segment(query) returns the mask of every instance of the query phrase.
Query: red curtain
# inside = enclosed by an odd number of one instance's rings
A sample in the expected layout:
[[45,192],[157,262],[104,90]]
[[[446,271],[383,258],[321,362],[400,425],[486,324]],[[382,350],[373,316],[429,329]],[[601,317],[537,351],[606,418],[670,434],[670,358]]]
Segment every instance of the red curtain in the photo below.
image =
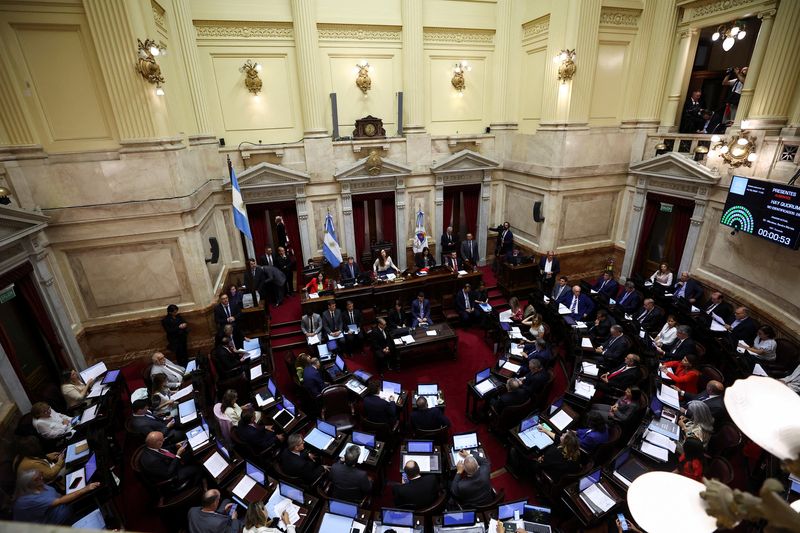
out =
[[284,223],[286,232],[289,242],[288,246],[293,254],[295,262],[295,271],[296,281],[295,286],[299,287],[302,280],[301,274],[305,260],[302,253],[302,247],[300,242],[299,227],[296,208],[294,202],[284,202],[286,203],[268,204],[264,207],[269,207],[271,219],[268,224],[271,229],[273,228],[275,216],[282,216]]
[[445,189],[444,193],[443,210],[443,217],[441,230],[439,234],[435,235],[436,241],[438,244],[440,235],[445,233],[447,227],[450,225],[451,221],[454,203],[454,198],[456,193],[452,190]]
[[476,187],[471,187],[463,191],[463,207],[465,216],[466,226],[461,233],[460,237],[465,238],[467,233],[471,233],[475,234],[477,230],[478,216],[478,209],[480,193],[480,186]]
[[[646,254],[646,246],[652,232],[654,222],[658,213],[659,208],[658,201],[648,196],[646,200],[645,211],[642,223],[634,267],[633,272],[635,273],[640,272],[643,267]],[[650,273],[642,273],[643,277],[647,277]]]
[[266,208],[266,204],[256,204],[254,205],[247,205],[247,210],[248,218],[253,239],[253,244],[256,256],[254,259],[258,259],[259,255],[263,254],[268,241],[267,237]]
[[360,263],[361,254],[365,251],[365,234],[364,230],[366,222],[363,200],[352,200],[353,208],[354,240],[355,249],[353,252],[357,263]]
[[382,223],[384,240],[395,244],[396,246],[397,254],[404,253],[404,246],[401,247],[397,240],[396,230],[395,203],[394,195],[393,193],[388,197],[381,198],[382,216]]
[[672,214],[673,218],[673,226],[672,231],[673,237],[672,250],[672,254],[675,259],[675,268],[677,269],[680,264],[687,238],[688,231],[691,221],[691,216],[693,211],[693,207],[681,206],[676,206]]
[[63,369],[70,368],[70,364],[48,314],[42,302],[33,280],[34,275],[32,272],[17,281],[20,292],[26,301],[36,320],[38,326],[50,347],[56,359],[57,364]]

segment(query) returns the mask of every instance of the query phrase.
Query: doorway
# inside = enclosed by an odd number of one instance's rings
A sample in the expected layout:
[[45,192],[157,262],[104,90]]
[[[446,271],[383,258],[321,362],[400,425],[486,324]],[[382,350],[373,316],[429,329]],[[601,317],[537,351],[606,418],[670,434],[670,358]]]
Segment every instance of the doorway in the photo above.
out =
[[287,247],[287,254],[293,257],[295,263],[293,288],[297,289],[303,281],[300,277],[305,263],[301,247],[296,204],[291,201],[253,204],[247,204],[247,213],[253,239],[253,245],[257,261],[264,254],[265,248],[271,247],[276,254],[279,238],[278,227],[276,223],[276,217],[282,217],[288,242]]
[[386,249],[388,255],[397,262],[395,202],[395,192],[380,193],[352,196],[355,254],[356,260],[360,261],[362,269],[370,270],[381,249]]
[[476,184],[456,187],[445,187],[443,198],[443,216],[441,233],[444,234],[448,226],[452,226],[454,235],[461,241],[465,240],[467,233],[477,233],[478,213],[481,185]]
[[647,277],[657,270],[661,263],[666,263],[674,273],[681,263],[691,218],[694,208],[694,203],[690,200],[654,194],[647,194],[645,209],[634,268],[634,272],[639,272],[643,277]]

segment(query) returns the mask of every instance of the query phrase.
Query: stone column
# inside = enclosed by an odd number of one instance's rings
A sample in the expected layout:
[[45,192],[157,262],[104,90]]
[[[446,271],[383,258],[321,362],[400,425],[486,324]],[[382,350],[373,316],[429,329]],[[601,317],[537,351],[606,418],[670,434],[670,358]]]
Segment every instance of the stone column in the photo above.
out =
[[203,136],[212,136],[213,129],[208,113],[208,108],[199,66],[195,29],[193,25],[189,0],[173,0],[174,9],[178,40],[180,44],[182,58],[187,77],[188,87],[191,97],[192,108],[195,119],[196,129],[194,133]]
[[666,2],[659,0],[646,0],[644,11],[640,23],[640,34],[648,39],[649,43],[647,59],[644,67],[636,116],[639,122],[651,122],[654,126],[658,124],[670,58],[669,52],[672,41],[672,34],[668,31],[651,31],[648,36],[642,32],[646,30],[644,24],[650,10],[655,21],[659,29],[675,27],[677,17],[677,9],[673,2]]
[[625,278],[629,278],[634,264],[637,250],[639,237],[644,214],[644,208],[646,200],[646,178],[639,176],[632,204],[633,210],[629,223],[628,232],[626,239],[626,248],[621,272],[621,276]]
[[343,182],[341,185],[341,191],[342,211],[344,222],[344,226],[343,230],[344,236],[343,247],[347,252],[348,256],[357,257],[357,251],[355,248],[355,232],[353,214],[352,198],[349,183]]
[[11,67],[8,63],[9,59],[8,54],[0,54],[0,125],[5,133],[5,140],[0,136],[0,144],[21,145],[32,145],[36,143],[36,138],[31,126],[31,122],[27,116],[25,104],[13,80]]
[[690,223],[680,265],[676,275],[680,275],[682,271],[690,271],[694,254],[699,238],[703,223],[705,210],[707,203],[705,199],[695,199],[695,203],[693,213],[690,220]]
[[748,65],[748,71],[735,116],[734,128],[739,128],[743,119],[748,115],[752,101],[754,91],[757,83],[769,40],[776,11],[773,9],[758,14],[761,23],[750,61]]
[[[789,125],[793,128],[800,129],[800,82],[799,80],[797,84],[796,84],[794,96],[792,100],[794,103],[792,109],[790,113]],[[789,135],[797,135],[797,132],[790,132]]]
[[477,230],[475,237],[478,244],[479,252],[479,265],[486,265],[486,251],[491,202],[492,176],[490,171],[484,171],[481,184],[479,209],[478,213]]
[[518,85],[509,82],[509,64],[520,48],[517,40],[517,46],[512,47],[511,41],[514,34],[512,18],[512,0],[498,0],[497,7],[495,41],[493,81],[493,105],[490,125],[491,129],[517,129],[517,122],[512,118],[510,106],[513,101],[511,93],[518,91]]
[[0,343],[0,377],[10,398],[17,406],[21,413],[28,413],[32,405],[25,391],[24,387],[11,363],[8,355]]
[[797,30],[800,26],[800,2],[792,1],[783,1],[779,6],[759,77],[760,83],[755,87],[749,112],[747,116],[748,128],[753,128],[784,125],[787,121],[791,108],[791,100],[800,67],[800,41],[797,37]]
[[296,53],[301,96],[300,100],[304,122],[304,137],[308,138],[325,137],[329,134],[325,125],[325,108],[321,92],[322,85],[321,81],[317,24],[314,8],[315,2],[304,0],[291,0]]
[[408,231],[406,219],[406,192],[403,177],[398,177],[396,182],[395,195],[395,202],[396,210],[395,214],[396,222],[396,229],[397,253],[396,264],[401,271],[405,270],[407,266],[407,255],[406,250],[408,243]]
[[403,89],[405,124],[403,128],[404,133],[424,133],[424,82],[423,13],[422,0],[402,0],[401,9],[402,17]]
[[681,31],[678,38],[679,39],[675,58],[673,60],[673,70],[668,85],[668,89],[666,102],[662,110],[660,126],[666,130],[675,126],[677,114],[680,107],[683,94],[685,74],[690,67],[689,55],[693,43],[697,42],[697,29],[687,29]]
[[[298,219],[299,235],[302,253],[305,261],[313,257],[308,231],[308,213],[307,198],[304,187],[298,187],[295,200]],[[297,269],[302,269],[304,265],[297,265]]]
[[637,111],[641,97],[641,86],[644,81],[644,70],[648,67],[649,51],[649,40],[653,34],[652,30],[656,8],[654,0],[645,0],[639,23],[637,34],[630,46],[630,64],[627,79],[625,83],[626,90],[623,102],[623,114],[622,122],[623,126],[633,127],[638,121]]

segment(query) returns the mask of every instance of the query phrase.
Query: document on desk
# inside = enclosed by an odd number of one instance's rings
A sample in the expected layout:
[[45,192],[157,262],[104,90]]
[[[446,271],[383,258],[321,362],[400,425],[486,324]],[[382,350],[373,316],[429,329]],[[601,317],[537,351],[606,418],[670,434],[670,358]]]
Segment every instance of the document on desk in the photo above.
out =
[[592,383],[583,381],[575,381],[575,394],[582,397],[587,399],[591,399],[594,395],[596,390],[594,385]]
[[92,420],[96,418],[99,406],[99,404],[96,404],[84,410],[81,416],[79,424],[83,424]]
[[661,370],[659,370],[659,377],[662,379],[667,380],[671,380],[671,379],[665,371]]
[[366,386],[356,379],[352,378],[346,383],[346,387],[357,394],[361,394],[365,389],[366,391]]
[[186,387],[180,389],[171,396],[170,399],[177,401],[185,397],[190,395],[193,391],[193,385],[190,384]]
[[413,336],[409,334],[401,337],[402,342],[405,344],[411,344],[415,342],[415,340]]
[[763,368],[759,363],[756,363],[752,372],[752,376],[753,375],[768,377],[768,375]]
[[437,336],[438,334],[439,333],[435,330],[427,330],[426,333],[427,336]]
[[484,312],[489,313],[491,312],[492,308],[492,307],[490,304],[486,303],[483,303],[479,304],[479,306]]
[[395,345],[398,346],[402,345],[403,343],[402,338],[396,338],[394,339],[393,340]]
[[255,485],[256,481],[247,475],[245,475],[233,489],[232,491],[234,495],[238,496],[240,499],[245,500],[247,495],[250,491]]
[[243,345],[243,349],[247,351],[250,355],[252,357],[261,355],[261,350],[260,343],[258,339],[245,339]]
[[206,461],[204,461],[203,465],[214,478],[216,478],[229,466],[227,462],[221,455],[219,452],[215,451]]
[[726,331],[725,324],[724,320],[713,312],[712,311],[711,316],[712,319],[710,325],[710,331],[722,332]]
[[563,431],[574,419],[564,410],[560,410],[553,416],[549,419],[552,423],[559,431]]
[[309,299],[317,299],[319,298],[319,294],[317,293],[309,293],[308,296]]
[[570,309],[567,307],[562,303],[560,303],[558,309],[558,313],[561,315],[566,315],[571,313]]
[[599,373],[599,369],[597,365],[591,362],[587,361],[582,361],[582,373],[592,376],[597,376]]
[[320,343],[320,340],[318,335],[313,335],[309,337],[308,336],[307,341],[309,345],[315,345]]
[[649,430],[645,430],[643,437],[646,441],[674,453],[676,449],[676,442],[669,438],[657,432]]
[[511,344],[510,348],[510,352],[512,355],[516,355],[521,356],[524,354],[524,350],[523,346],[516,344]]
[[591,485],[581,493],[598,508],[601,510],[601,513],[605,512],[612,508],[615,504],[614,500],[609,497],[600,487],[597,483]]
[[657,432],[674,440],[678,440],[680,436],[680,427],[673,422],[662,418],[657,420],[652,420],[647,429]]
[[507,370],[515,374],[521,369],[521,365],[516,364],[511,362],[512,361],[507,361],[500,367]]
[[108,391],[108,386],[104,385],[100,382],[95,382],[86,398],[91,398],[100,397]]
[[[357,463],[359,464],[363,463],[369,456],[371,450],[365,446],[354,445],[359,448],[359,456],[357,459]],[[348,444],[343,447],[339,455],[340,460],[344,460],[345,454],[352,444]]]
[[512,317],[512,311],[510,310],[506,310],[502,312],[498,315],[499,322],[510,323],[512,322],[511,315]]
[[546,433],[539,431],[535,426],[523,432],[519,433],[519,437],[528,448],[533,448],[535,447],[541,450],[551,445],[554,441]]
[[459,276],[464,276],[468,274],[468,272],[464,270],[459,270],[458,273]]
[[680,409],[680,404],[678,391],[672,388],[665,384],[662,384],[657,394],[657,398],[663,403],[675,409]]
[[404,455],[403,464],[406,464],[407,462],[412,460],[416,462],[421,472],[429,472],[431,469],[431,459],[429,455]]
[[574,325],[576,328],[583,329],[587,329],[588,327],[586,323],[582,321],[576,321]]
[[590,349],[594,349],[594,347],[589,337],[583,337],[581,341],[581,347],[584,348]]
[[258,365],[250,368],[250,380],[254,380],[258,378],[263,375],[263,369],[261,365],[260,364]]
[[656,459],[665,463],[668,459],[668,451],[665,449],[654,445],[647,441],[643,441],[640,448],[643,453]]
[[81,441],[71,444],[67,447],[65,460],[67,463],[75,461],[84,457],[88,455],[91,451],[87,439],[80,440]]
[[476,391],[482,396],[483,396],[495,388],[495,385],[493,381],[489,379],[487,379],[475,385]]
[[342,339],[344,338],[344,334],[340,331],[338,335],[334,336],[335,335],[329,335],[328,338],[330,340],[335,340]]
[[299,513],[300,508],[289,499],[285,498],[279,502],[273,507],[278,516],[282,516],[283,512],[288,512],[290,522],[294,524],[298,522],[300,518]]
[[209,440],[209,436],[207,432],[203,428],[202,430],[202,426],[198,426],[199,431],[194,430],[187,433],[188,441],[190,448],[194,450],[205,444]]
[[349,517],[330,513],[324,513],[323,517],[318,529],[318,533],[332,533],[351,532],[354,528],[353,519]]
[[701,310],[695,306],[693,304],[691,307],[691,312],[694,313],[699,313]]
[[387,273],[386,276],[387,280],[391,281],[395,279],[396,277],[396,275],[391,273]]
[[550,300],[550,298],[548,296],[544,295],[543,298],[543,300],[545,304],[549,304]]

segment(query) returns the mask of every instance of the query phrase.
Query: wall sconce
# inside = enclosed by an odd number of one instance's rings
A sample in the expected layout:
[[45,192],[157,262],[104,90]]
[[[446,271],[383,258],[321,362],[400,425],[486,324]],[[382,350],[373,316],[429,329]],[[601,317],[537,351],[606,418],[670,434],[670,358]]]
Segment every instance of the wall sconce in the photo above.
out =
[[736,41],[744,39],[746,34],[744,21],[738,20],[733,22],[720,25],[712,36],[712,41],[716,42],[721,38],[723,39],[722,44],[723,50],[727,52],[733,47]]
[[701,162],[705,158],[709,151],[708,147],[704,145],[698,145],[694,151],[694,161]]
[[576,54],[576,50],[570,50],[562,49],[559,55],[554,58],[554,62],[559,63],[558,72],[558,78],[562,84],[572,79],[576,71],[576,66],[574,62]]
[[9,205],[11,201],[10,197],[11,193],[12,192],[8,189],[4,187],[0,186],[0,205]]
[[368,91],[371,89],[371,80],[369,76],[369,72],[370,66],[366,60],[362,60],[355,65],[358,70],[357,77],[355,82],[357,86],[362,92],[366,96]]
[[258,62],[254,63],[249,59],[239,68],[240,72],[246,73],[245,84],[247,90],[257,96],[258,96],[262,88],[263,83],[258,73],[262,70],[262,66]]
[[472,68],[465,59],[455,64],[453,71],[454,73],[451,82],[452,86],[458,91],[460,97],[463,97],[463,93],[466,88],[464,73],[472,70]]
[[710,138],[713,144],[712,149],[719,149],[721,156],[725,163],[734,168],[741,166],[751,167],[752,163],[757,160],[755,145],[756,137],[748,136],[746,131],[742,131],[738,135],[734,135],[730,141],[726,142],[718,135],[714,135]]
[[155,95],[164,96],[164,91],[161,85],[166,81],[162,75],[160,67],[154,58],[166,54],[166,46],[162,43],[156,44],[152,39],[147,39],[143,42],[137,38],[138,48],[138,53],[137,70],[145,80],[152,84],[156,85]]
[[658,156],[662,155],[670,151],[666,144],[662,142],[662,143],[657,144],[655,147],[655,155]]

